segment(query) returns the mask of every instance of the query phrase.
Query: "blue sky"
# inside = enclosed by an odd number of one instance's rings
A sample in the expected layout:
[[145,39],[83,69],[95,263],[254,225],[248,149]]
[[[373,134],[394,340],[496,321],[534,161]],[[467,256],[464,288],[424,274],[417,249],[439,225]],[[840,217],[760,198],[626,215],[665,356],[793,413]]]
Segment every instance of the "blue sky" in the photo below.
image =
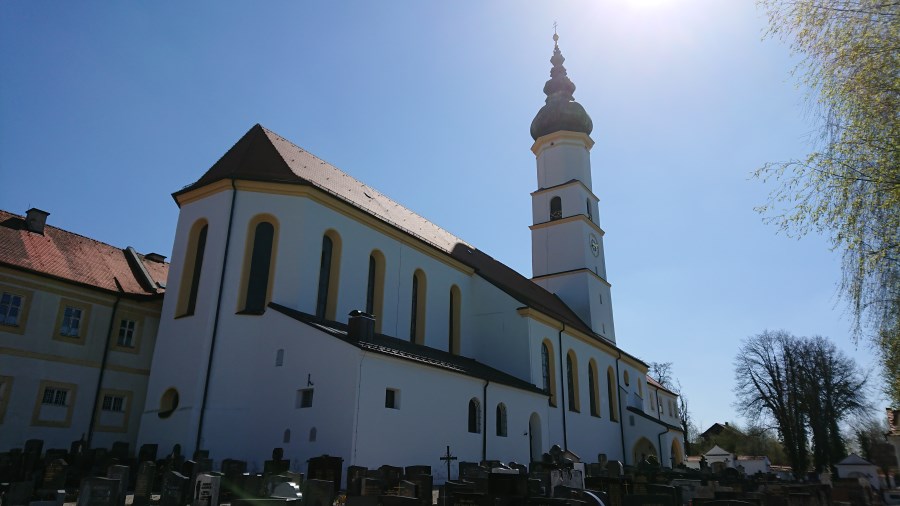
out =
[[[592,116],[594,191],[598,196],[619,346],[646,361],[672,361],[699,426],[740,419],[732,406],[733,360],[742,339],[770,328],[830,337],[866,370],[878,369],[872,351],[850,342],[849,323],[837,291],[840,261],[823,237],[788,238],[753,212],[771,188],[750,177],[765,162],[803,156],[815,139],[815,114],[790,73],[796,61],[782,41],[763,39],[765,19],[752,0],[647,0],[440,2],[270,2],[77,2],[5,1],[0,10],[0,207],[20,214],[32,206],[51,212],[48,223],[122,247],[170,255],[178,209],[170,194],[195,180],[255,123],[263,124],[530,277],[530,194],[537,186],[529,123],[543,103],[542,85],[549,75],[554,20],[559,23],[560,43],[578,100]],[[873,392],[878,409],[885,402]]]

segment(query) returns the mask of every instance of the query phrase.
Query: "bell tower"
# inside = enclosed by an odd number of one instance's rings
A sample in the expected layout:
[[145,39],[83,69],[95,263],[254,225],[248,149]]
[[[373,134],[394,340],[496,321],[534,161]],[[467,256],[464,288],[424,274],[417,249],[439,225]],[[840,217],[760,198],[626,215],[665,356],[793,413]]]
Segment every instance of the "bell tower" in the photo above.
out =
[[610,291],[611,287],[607,280],[603,247],[603,230],[599,227],[598,198],[592,193],[590,151],[594,143],[589,135],[593,127],[591,119],[583,107],[574,100],[575,84],[568,78],[558,41],[558,35],[554,33],[554,50],[551,59],[551,77],[542,89],[548,97],[531,124],[531,135],[535,141],[531,149],[536,156],[538,189],[532,193],[533,226],[531,224],[533,281],[559,297],[596,333],[614,343],[615,338]]

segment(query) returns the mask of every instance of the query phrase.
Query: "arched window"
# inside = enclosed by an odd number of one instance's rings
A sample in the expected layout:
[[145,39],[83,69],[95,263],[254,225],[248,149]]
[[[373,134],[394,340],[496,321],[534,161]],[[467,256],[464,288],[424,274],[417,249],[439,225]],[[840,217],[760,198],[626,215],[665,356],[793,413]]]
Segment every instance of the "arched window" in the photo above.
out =
[[586,214],[589,220],[593,220],[591,202],[590,198],[586,198]]
[[250,256],[249,273],[247,277],[245,297],[243,312],[253,314],[263,314],[269,295],[270,276],[274,253],[275,226],[270,221],[261,221],[254,227],[252,242],[252,248]]
[[567,395],[568,407],[569,411],[580,412],[580,397],[578,393],[578,386],[577,359],[575,356],[574,351],[570,350],[567,354],[566,358],[567,374]]
[[610,417],[611,421],[618,421],[619,419],[618,415],[617,396],[617,383],[616,376],[611,366],[607,371],[607,376],[608,398]]
[[541,350],[542,380],[542,387],[545,393],[549,394],[549,405],[556,407],[555,368],[555,364],[552,349],[552,345],[546,340],[542,343]]
[[322,244],[319,277],[316,308],[316,317],[331,320],[335,320],[335,308],[337,300],[337,293],[340,259],[340,237],[333,231],[328,231],[323,237]]
[[278,349],[276,353],[276,358],[275,363],[276,367],[278,367],[283,366],[284,354],[284,349]]
[[496,410],[496,435],[502,437],[507,437],[507,412],[506,407],[504,403],[498,403]]
[[562,211],[561,198],[558,196],[556,196],[551,199],[550,204],[550,220],[552,221],[557,220],[562,218]]
[[588,377],[589,385],[590,415],[598,417],[600,416],[600,409],[597,369],[596,363],[592,358],[589,362]]
[[630,385],[630,380],[629,373],[627,370],[623,372],[624,383],[626,387]]
[[454,284],[450,290],[448,337],[449,341],[448,346],[448,351],[457,356],[460,352],[460,289]]
[[412,281],[411,300],[410,333],[410,341],[417,344],[424,344],[424,339],[426,292],[426,281],[424,272],[419,268],[414,274]]
[[468,432],[473,433],[481,433],[481,416],[480,403],[477,398],[473,398],[469,401],[468,408]]
[[317,438],[317,431],[316,427],[312,427],[309,431],[309,436],[308,438],[309,442],[315,442]]
[[286,428],[283,434],[283,443],[290,443],[291,435],[291,430]]
[[642,399],[643,397],[642,381],[639,378],[637,381],[638,393],[638,394]]
[[381,327],[383,304],[384,282],[385,263],[383,254],[377,250],[373,250],[369,258],[369,262],[368,279],[366,297],[366,312],[375,316],[375,331],[380,333]]
[[208,225],[204,219],[194,224],[189,237],[181,283],[178,314],[182,316],[194,315],[198,293],[208,229]]

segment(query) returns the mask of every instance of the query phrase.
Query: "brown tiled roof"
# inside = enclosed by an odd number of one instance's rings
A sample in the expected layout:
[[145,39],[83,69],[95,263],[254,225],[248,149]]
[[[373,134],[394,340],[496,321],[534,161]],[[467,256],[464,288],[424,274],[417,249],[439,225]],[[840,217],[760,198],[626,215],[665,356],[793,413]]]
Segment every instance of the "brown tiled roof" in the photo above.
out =
[[348,325],[337,322],[323,320],[312,315],[274,303],[269,303],[269,307],[280,313],[342,340],[363,350],[386,355],[424,365],[442,369],[543,395],[548,395],[533,384],[472,359],[385,335],[377,334],[366,340],[354,339],[348,335]]
[[646,376],[646,380],[648,384],[658,389],[666,392],[675,396],[678,396],[679,394],[667,388],[657,381],[650,376]]
[[536,309],[598,340],[611,344],[596,334],[559,298],[507,266],[408,209],[381,193],[257,123],[198,180],[173,194],[176,201],[180,195],[215,182],[228,179],[274,182],[312,186],[327,193],[448,255],[475,270],[477,274],[526,306]]
[[152,279],[146,279],[139,266],[129,262],[130,252],[47,224],[42,234],[27,231],[23,217],[0,209],[0,265],[111,292],[119,292],[116,280],[124,294],[139,296],[154,296],[163,293],[169,267],[168,263],[146,260],[144,256],[135,252],[134,256],[141,264]]

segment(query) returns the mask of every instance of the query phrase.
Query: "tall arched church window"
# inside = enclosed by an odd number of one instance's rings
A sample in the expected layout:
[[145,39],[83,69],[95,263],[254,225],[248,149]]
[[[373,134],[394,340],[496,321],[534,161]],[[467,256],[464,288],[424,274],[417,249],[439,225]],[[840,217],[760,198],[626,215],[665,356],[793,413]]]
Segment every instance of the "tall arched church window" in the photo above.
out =
[[600,413],[599,392],[598,387],[597,368],[596,364],[592,358],[589,363],[588,375],[589,387],[590,415],[599,417]]
[[324,319],[335,320],[335,308],[337,300],[337,293],[340,258],[340,237],[332,230],[323,235],[321,254],[316,309],[316,316]]
[[369,265],[366,298],[366,312],[375,316],[375,331],[380,333],[381,327],[383,303],[385,262],[383,254],[379,250],[375,250],[370,254],[369,261]]
[[550,204],[550,220],[552,221],[557,220],[562,218],[562,212],[561,197],[556,196],[551,199]]
[[591,201],[588,197],[586,200],[586,214],[589,220],[593,220],[592,211]]
[[580,397],[578,394],[577,358],[575,358],[574,352],[570,350],[567,354],[566,358],[567,374],[567,392],[568,410],[576,412],[580,411]]
[[415,271],[412,281],[411,300],[410,333],[410,341],[419,344],[424,344],[424,337],[426,293],[426,280],[424,272],[420,269]]
[[552,346],[545,340],[541,346],[542,383],[542,387],[545,393],[549,395],[548,401],[551,406],[556,406],[555,371],[555,363],[553,359]]
[[481,416],[480,403],[478,399],[473,398],[469,401],[468,408],[468,432],[473,433],[481,433]]
[[507,437],[507,412],[506,407],[504,403],[498,403],[496,410],[496,435],[500,437]]
[[608,401],[609,405],[610,419],[614,421],[619,421],[617,401],[617,382],[615,373],[613,371],[612,367],[609,367],[607,372]]
[[450,297],[448,321],[448,336],[449,340],[448,345],[448,351],[457,356],[460,352],[460,289],[454,284],[450,290]]
[[178,315],[183,316],[193,315],[195,311],[204,256],[208,230],[208,224],[203,220],[196,223],[192,228],[189,238],[187,251],[185,257],[186,261],[183,270],[179,301]]
[[270,272],[273,256],[273,246],[275,234],[275,226],[268,221],[261,221],[255,226],[252,243],[252,252],[250,258],[249,273],[247,279],[243,312],[254,314],[260,314],[264,312],[268,297],[270,278]]

